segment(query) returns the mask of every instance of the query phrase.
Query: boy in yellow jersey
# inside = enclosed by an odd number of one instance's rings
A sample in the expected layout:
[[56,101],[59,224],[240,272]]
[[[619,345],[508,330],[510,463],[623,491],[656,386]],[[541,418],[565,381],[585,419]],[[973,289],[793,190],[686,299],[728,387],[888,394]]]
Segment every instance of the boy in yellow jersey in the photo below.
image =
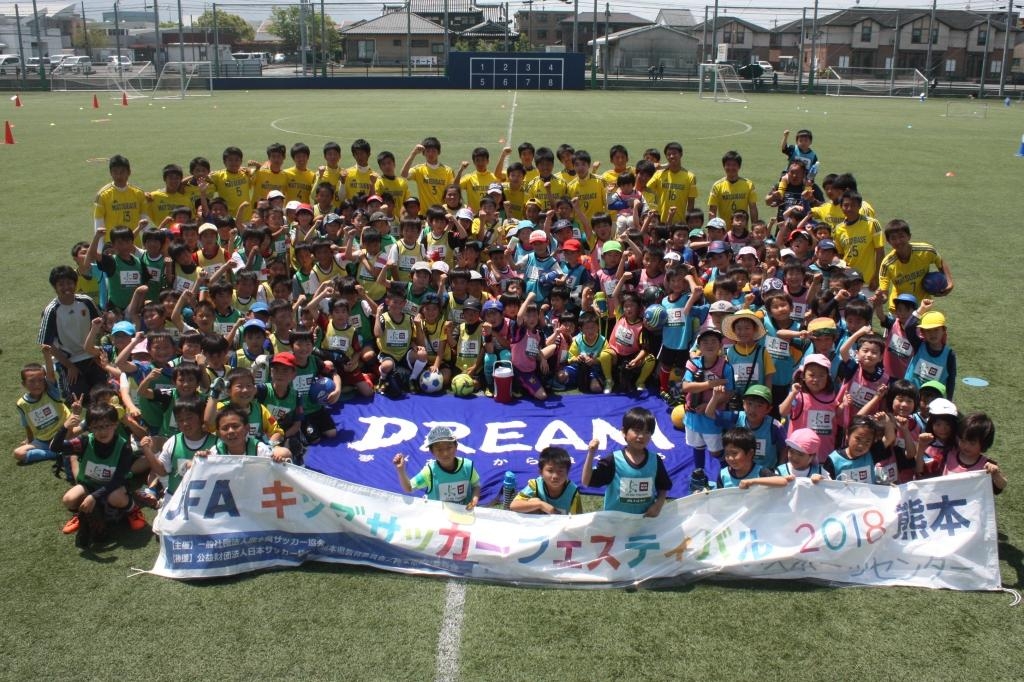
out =
[[377,154],[377,161],[380,173],[374,185],[374,194],[383,196],[386,192],[392,196],[391,207],[397,207],[404,206],[406,201],[410,196],[409,183],[405,178],[396,176],[396,160],[393,153],[385,150]]
[[[835,177],[833,184],[840,197],[848,191],[855,192],[859,192],[857,182],[854,176],[850,173],[842,173]],[[862,200],[861,208],[861,212],[865,217],[876,219],[876,212],[872,205],[866,200]]]
[[834,182],[838,175],[829,173],[822,181],[822,189],[828,201],[812,207],[799,223],[799,229],[810,230],[813,224],[823,223],[827,225],[830,233],[845,220],[840,204],[843,192],[835,186]]
[[652,162],[646,159],[641,159],[636,166],[636,179],[635,190],[640,193],[647,207],[647,210],[658,214],[660,210],[658,204],[658,194],[650,188],[650,184],[658,172],[656,165]]
[[285,157],[286,149],[282,143],[272,143],[267,148],[267,154],[268,162],[267,166],[258,168],[252,173],[252,192],[250,203],[254,207],[260,199],[266,198],[271,191],[278,191],[285,195],[287,194],[288,177],[282,168]]
[[535,167],[536,159],[535,161],[536,151],[534,145],[529,142],[523,142],[517,148],[517,153],[520,161],[523,165],[525,170],[525,175],[524,182],[528,184],[539,175],[539,170]]
[[229,215],[234,216],[242,204],[249,200],[252,193],[250,175],[242,165],[244,157],[241,148],[230,146],[224,150],[222,157],[225,167],[210,174],[209,179],[217,196],[225,201]]
[[191,215],[193,208],[190,193],[186,191],[183,185],[184,174],[182,168],[175,164],[167,164],[162,171],[162,177],[165,184],[164,188],[152,191],[147,194],[148,204],[148,213],[153,223],[160,225],[164,219],[170,216],[175,209],[183,206],[188,208]]
[[[911,242],[911,231],[908,223],[901,219],[893,219],[884,227],[884,237],[893,250],[883,258],[879,272],[879,287],[874,300],[887,300],[889,311],[894,311],[896,298],[899,294],[910,294],[919,300],[935,295],[948,295],[953,289],[953,280],[948,263],[940,256],[933,245],[921,242]],[[932,294],[924,289],[923,284],[924,278],[931,270],[932,265],[946,276],[947,287],[937,294]]]
[[575,178],[576,174],[573,158],[574,158],[575,150],[571,145],[562,143],[557,149],[556,156],[563,167],[556,175],[567,185]]
[[378,315],[374,325],[374,333],[380,352],[379,357],[380,387],[391,397],[401,397],[416,381],[426,366],[428,357],[425,346],[421,327],[414,323],[413,316],[405,312],[407,285],[395,282],[391,284],[387,291],[385,302],[380,305]]
[[591,173],[591,157],[588,152],[581,150],[574,153],[573,158],[573,163],[576,175],[568,187],[569,196],[578,200],[579,211],[590,221],[596,213],[604,213],[607,209],[607,194],[603,181]]
[[345,170],[342,180],[344,188],[343,197],[349,200],[353,200],[360,195],[365,196],[373,195],[377,177],[369,167],[369,159],[371,152],[371,145],[364,139],[360,138],[353,141],[350,149],[356,164]]
[[669,211],[674,207],[676,216],[685,215],[687,211],[693,210],[697,193],[696,176],[682,166],[683,148],[679,142],[671,142],[665,145],[664,150],[668,165],[649,182],[648,186],[658,197],[657,203],[660,211],[660,220],[664,223],[669,223]]
[[509,166],[507,172],[508,181],[501,184],[505,200],[503,206],[505,210],[506,218],[517,220],[526,219],[526,205],[528,198],[525,183],[525,169],[521,163],[517,162]]
[[419,221],[415,219],[405,219],[400,222],[400,239],[390,247],[387,259],[388,276],[391,280],[405,283],[412,281],[412,265],[424,259],[423,247],[419,240],[421,229]]
[[[442,205],[445,189],[455,181],[455,175],[451,168],[439,162],[441,147],[439,140],[435,137],[426,137],[422,143],[413,148],[404,164],[400,175],[416,184],[421,207],[429,207],[435,205]],[[421,152],[424,156],[425,162],[412,167],[413,161]]]
[[753,181],[738,176],[742,163],[742,157],[737,151],[727,151],[722,158],[722,165],[726,175],[713,185],[708,200],[708,216],[712,218],[719,217],[723,219],[728,226],[732,223],[732,214],[738,210],[746,211],[751,222],[758,220],[757,203],[757,198]]
[[321,183],[328,183],[332,188],[334,195],[334,207],[337,208],[341,198],[339,192],[342,179],[345,172],[340,166],[341,154],[341,145],[334,141],[328,141],[323,148],[323,154],[325,163],[317,168],[314,183],[315,188]]
[[833,238],[839,255],[849,266],[861,274],[871,290],[877,289],[879,284],[879,270],[884,254],[883,235],[879,223],[872,218],[868,218],[861,214],[862,197],[858,193],[849,191],[844,193],[840,204],[845,216],[845,221],[836,228]]
[[[474,213],[478,212],[481,198],[487,194],[488,187],[492,184],[499,182],[499,177],[495,172],[491,172],[488,167],[489,161],[489,151],[483,147],[477,147],[472,152],[472,162],[474,166],[474,171],[468,174],[463,174],[459,183],[460,189],[464,192],[467,203]],[[505,155],[504,150],[495,169],[499,169]]]
[[601,179],[605,184],[609,191],[615,191],[618,176],[624,173],[633,171],[629,164],[629,158],[627,149],[622,144],[616,144],[611,147],[609,154],[612,168],[606,171],[601,175]]
[[543,212],[553,209],[557,200],[568,194],[568,186],[560,177],[554,174],[554,153],[550,148],[542,147],[536,150],[534,160],[536,167],[536,172],[532,179],[528,170],[526,177],[527,191],[527,200],[537,200]]
[[26,435],[25,440],[14,449],[13,454],[16,461],[20,464],[29,464],[40,461],[56,459],[57,455],[49,449],[49,443],[71,413],[63,402],[56,381],[51,348],[44,345],[44,354],[47,364],[46,369],[38,363],[31,363],[24,365],[21,371],[21,380],[26,392],[17,400],[17,407]]
[[296,200],[302,203],[309,203],[316,177],[316,173],[307,167],[310,155],[310,149],[305,143],[299,142],[293,145],[290,152],[294,165],[284,171],[287,178],[287,184],[285,190],[286,200]]
[[[141,189],[129,184],[131,169],[129,159],[119,154],[110,158],[108,165],[111,181],[97,192],[94,203],[94,228],[104,228],[108,241],[110,233],[115,227],[124,226],[134,230],[142,220],[149,221],[146,195]],[[141,237],[137,235],[136,244],[141,246]]]

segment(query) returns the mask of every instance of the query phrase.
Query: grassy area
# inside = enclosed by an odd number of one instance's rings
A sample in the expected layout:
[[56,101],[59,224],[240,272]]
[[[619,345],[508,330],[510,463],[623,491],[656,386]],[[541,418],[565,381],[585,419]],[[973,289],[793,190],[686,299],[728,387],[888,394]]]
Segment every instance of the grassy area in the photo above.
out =
[[[994,453],[1010,479],[1009,491],[997,499],[1003,582],[1019,588],[1024,577],[1020,450],[1024,442],[1016,408],[1023,367],[1012,351],[1021,326],[1006,298],[1024,242],[1016,223],[1022,160],[1015,157],[1024,123],[1020,108],[989,107],[987,117],[945,117],[947,102],[759,96],[744,105],[701,102],[691,93],[331,92],[231,93],[182,101],[140,99],[123,108],[108,94],[94,111],[89,93],[26,95],[21,110],[4,103],[18,144],[3,147],[5,214],[0,266],[5,274],[0,324],[11,333],[0,342],[0,401],[12,416],[0,425],[1,440],[8,453],[24,435],[13,416],[19,366],[39,356],[34,344],[40,311],[52,295],[45,278],[51,266],[68,261],[70,245],[91,235],[91,199],[107,178],[106,157],[122,152],[133,162],[133,182],[147,189],[159,188],[161,166],[203,154],[217,167],[223,147],[237,144],[249,158],[262,158],[267,143],[304,141],[315,150],[332,138],[346,146],[359,136],[402,159],[424,135],[442,139],[442,159],[455,166],[477,145],[488,146],[494,159],[507,138],[552,146],[568,141],[605,162],[610,144],[623,143],[637,159],[644,148],[679,139],[686,149],[684,164],[697,173],[702,205],[725,150],[736,149],[746,157],[743,172],[763,191],[785,165],[777,147],[782,130],[810,127],[824,172],[852,171],[883,222],[898,216],[910,221],[915,239],[933,242],[952,264],[957,291],[939,306],[947,314],[962,376],[980,376],[992,382],[985,390],[959,385],[956,399],[962,410],[987,410],[999,429]],[[152,538],[125,534],[110,550],[80,556],[59,529],[67,517],[59,503],[62,487],[45,466],[17,469],[8,455],[0,461],[0,518],[5,529],[0,574],[6,587],[0,643],[0,677],[109,677],[123,670],[153,678],[339,678],[365,680],[430,679],[446,590],[441,581],[328,565],[199,583],[180,583],[147,577],[126,578],[131,568],[149,568],[158,551]],[[805,584],[741,583],[695,585],[659,591],[561,591],[470,585],[467,591],[460,663],[462,679],[625,679],[652,678],[877,679],[1015,679],[1024,663],[1021,611],[1007,611],[1008,596],[904,589],[833,589]],[[974,106],[963,100],[954,113],[971,114]]]

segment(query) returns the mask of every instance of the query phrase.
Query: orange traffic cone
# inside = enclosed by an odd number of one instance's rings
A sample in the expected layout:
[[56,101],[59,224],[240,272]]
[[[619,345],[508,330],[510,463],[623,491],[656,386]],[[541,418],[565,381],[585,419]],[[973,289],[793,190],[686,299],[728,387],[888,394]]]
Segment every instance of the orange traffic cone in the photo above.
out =
[[127,94],[123,91],[122,96],[121,105],[124,106],[128,106],[128,101]]
[[9,121],[5,121],[4,136],[4,145],[12,145],[16,143],[13,136],[12,127]]
[[99,103],[97,95],[94,95],[92,103],[92,108],[97,109],[99,108]]
[[20,95],[16,94],[14,100],[16,109],[22,107],[22,103],[20,99]]

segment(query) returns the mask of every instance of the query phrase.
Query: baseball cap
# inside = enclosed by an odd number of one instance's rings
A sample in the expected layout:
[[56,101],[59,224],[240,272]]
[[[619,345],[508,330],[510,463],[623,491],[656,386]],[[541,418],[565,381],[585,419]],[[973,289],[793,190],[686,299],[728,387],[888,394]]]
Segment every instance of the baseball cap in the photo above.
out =
[[715,229],[726,230],[727,226],[724,220],[716,217],[708,221],[707,226],[708,229]]
[[940,416],[940,415],[958,417],[958,410],[954,403],[945,398],[937,398],[928,403],[928,409],[930,416]]
[[119,321],[113,325],[111,333],[113,335],[121,333],[133,336],[136,332],[135,325],[128,321]]
[[703,238],[705,235],[705,231],[701,228],[694,228],[688,234],[689,239],[699,238]]
[[780,258],[795,257],[796,255],[792,249],[786,248],[781,249],[779,254]]
[[770,404],[772,403],[772,395],[771,391],[768,387],[758,384],[753,384],[743,393],[743,398],[754,397],[759,398]]
[[758,261],[758,256],[757,251],[754,247],[748,246],[744,246],[737,252],[737,257],[746,255],[753,256]]
[[341,216],[337,214],[332,212],[325,215],[323,219],[323,224],[327,225],[329,224],[340,223],[342,220]]
[[472,283],[472,281],[483,281],[484,277],[480,271],[472,268],[469,272],[469,279]]
[[731,302],[722,300],[720,301],[716,301],[711,304],[709,308],[709,313],[733,313],[736,311],[736,307]]
[[528,241],[532,244],[535,243],[545,243],[548,241],[548,237],[546,233],[542,230],[535,230],[530,233]]
[[807,329],[811,336],[837,335],[837,326],[834,319],[826,317],[813,318],[808,324]]
[[496,183],[490,183],[487,188],[487,194],[494,192],[503,193],[503,187],[501,183],[494,182]]
[[269,313],[269,308],[268,304],[262,301],[257,301],[250,306],[250,312],[255,314],[260,313]]
[[282,191],[276,190],[271,190],[266,197],[267,200],[272,200],[278,198],[286,198]]
[[836,250],[836,245],[834,241],[830,239],[823,239],[818,242],[818,248],[822,250]]
[[414,196],[410,196],[403,201],[403,205],[408,205],[412,203],[420,204],[420,200],[416,197]]
[[213,231],[211,232],[217,233],[217,227],[213,224],[208,222],[202,224],[198,229],[198,234],[203,234],[204,232],[208,232]]
[[930,389],[938,392],[941,397],[945,398],[947,394],[945,385],[940,382],[935,380],[933,380],[923,383],[919,390],[922,391],[926,389]]
[[807,455],[812,455],[817,453],[820,446],[820,437],[812,429],[806,428],[801,428],[794,431],[786,438],[785,442],[787,446]]
[[946,325],[946,319],[943,313],[936,311],[929,311],[923,315],[918,325],[918,328],[924,330],[945,327]]
[[786,244],[791,244],[796,238],[801,237],[806,238],[810,243],[811,239],[809,233],[804,230],[798,229],[792,231],[787,237]]
[[903,293],[896,296],[893,303],[900,303],[898,302],[908,303],[916,307],[919,303],[916,297],[912,294],[907,293]]
[[472,209],[465,207],[458,210],[456,214],[456,218],[460,219],[473,220],[474,216]]
[[286,203],[285,208],[286,211],[297,211],[301,204],[298,200],[293,200]]
[[311,206],[307,203],[300,203],[296,209],[297,214],[299,212],[307,212],[313,214],[314,212]]
[[623,249],[621,243],[616,240],[609,240],[603,243],[602,250],[602,254],[613,252],[617,252],[621,253]]
[[434,426],[428,433],[426,437],[425,444],[428,448],[434,444],[444,442],[457,442],[453,432],[449,427],[443,426]]
[[724,336],[722,332],[718,329],[713,327],[708,327],[699,331],[696,337],[696,341],[699,342],[704,336],[711,335],[716,335],[720,340]]
[[571,221],[564,219],[559,219],[554,222],[551,229],[555,231],[559,231],[565,229],[571,229],[572,225]]
[[516,223],[514,223],[514,227],[513,231],[516,232],[525,228],[528,228],[532,230],[536,228],[535,224],[529,220],[521,220]]
[[864,279],[863,275],[857,270],[853,268],[847,268],[842,271],[842,277],[853,282],[859,281],[863,283]]
[[773,291],[784,291],[784,283],[781,279],[775,278],[769,278],[762,283],[760,290],[763,295]]
[[447,274],[450,270],[450,269],[447,263],[443,261],[435,261],[432,266],[432,271],[438,271]]
[[293,368],[297,367],[297,362],[293,352],[279,352],[274,355],[271,360],[271,365],[275,364],[288,366]]
[[371,223],[379,221],[388,221],[389,219],[386,213],[378,211],[371,214],[369,221]]
[[482,311],[482,305],[480,300],[475,297],[470,296],[465,299],[462,306],[462,310],[475,310],[479,312]]
[[582,245],[580,241],[576,239],[567,239],[562,246],[564,251],[578,252],[582,251]]
[[802,369],[811,364],[815,364],[825,368],[827,371],[831,371],[832,364],[830,359],[826,356],[822,354],[808,354],[803,360],[800,367]]
[[366,200],[367,203],[374,202],[382,203],[384,202],[383,198],[379,195],[374,194],[368,197]]
[[494,310],[494,311],[503,312],[504,308],[503,304],[499,300],[495,299],[490,299],[483,304],[482,308],[482,312],[486,313],[486,312]]
[[242,326],[243,333],[247,330],[253,328],[257,328],[263,331],[267,330],[266,329],[266,324],[261,320],[253,318],[246,321]]
[[431,268],[430,262],[422,261],[415,261],[411,267],[411,272],[419,271],[423,271],[430,272]]
[[681,255],[675,251],[666,251],[662,260],[675,262],[680,262],[682,259]]
[[709,254],[716,254],[729,253],[730,249],[728,245],[723,241],[717,240],[710,243],[707,250]]

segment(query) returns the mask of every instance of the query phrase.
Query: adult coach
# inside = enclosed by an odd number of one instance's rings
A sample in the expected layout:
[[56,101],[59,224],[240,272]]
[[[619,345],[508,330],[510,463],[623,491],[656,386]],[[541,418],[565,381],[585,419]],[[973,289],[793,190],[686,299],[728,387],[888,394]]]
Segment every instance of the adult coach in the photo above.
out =
[[98,308],[88,296],[76,293],[78,273],[69,266],[57,266],[51,270],[49,281],[57,296],[47,305],[42,314],[38,343],[52,348],[55,361],[59,363],[58,374],[59,384],[65,399],[78,394],[87,397],[92,386],[103,383],[107,375],[94,356],[84,349],[84,342],[89,333],[92,321],[100,316]]

